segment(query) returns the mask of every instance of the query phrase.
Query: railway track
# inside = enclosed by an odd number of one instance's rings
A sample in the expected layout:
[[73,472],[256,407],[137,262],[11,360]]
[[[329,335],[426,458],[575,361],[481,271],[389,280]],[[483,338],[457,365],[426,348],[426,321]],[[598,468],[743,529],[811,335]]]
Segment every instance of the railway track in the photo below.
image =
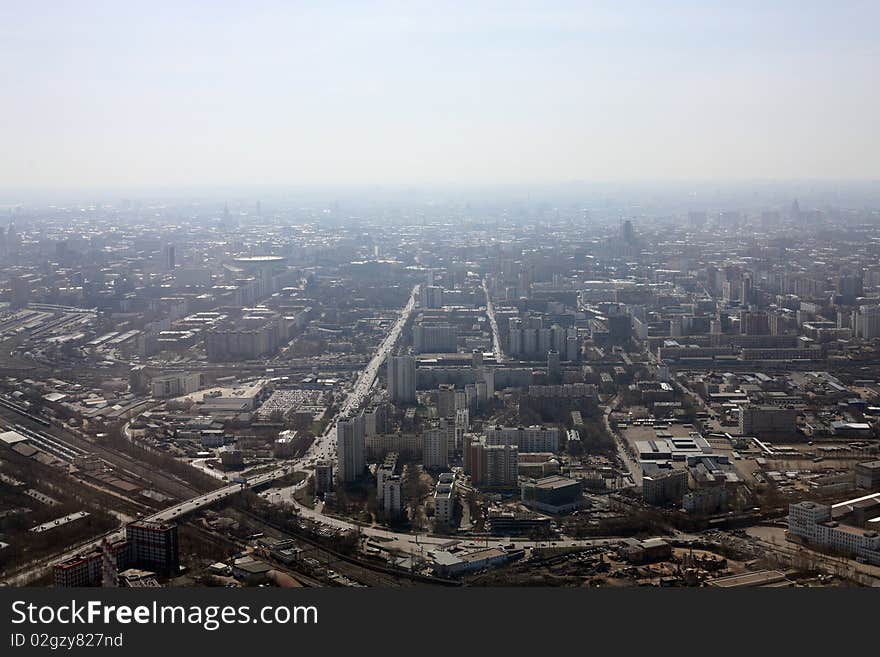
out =
[[[0,418],[6,419],[9,424],[20,428],[15,430],[22,433],[26,430],[37,434],[38,438],[27,437],[36,443],[38,439],[48,445],[53,441],[72,453],[89,453],[94,454],[113,466],[120,473],[175,499],[186,499],[196,496],[203,491],[174,475],[161,472],[149,463],[143,463],[127,453],[88,441],[72,432],[51,425],[46,426],[0,404]],[[61,451],[57,444],[54,449]],[[50,453],[57,454],[47,449]]]

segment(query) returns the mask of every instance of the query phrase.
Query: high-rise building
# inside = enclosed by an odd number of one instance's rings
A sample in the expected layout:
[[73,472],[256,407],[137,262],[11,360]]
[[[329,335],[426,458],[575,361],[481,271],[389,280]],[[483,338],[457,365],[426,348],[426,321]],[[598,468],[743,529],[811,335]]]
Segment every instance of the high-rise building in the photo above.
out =
[[391,452],[386,455],[382,464],[378,464],[376,472],[377,496],[378,502],[383,503],[385,491],[385,481],[390,477],[395,475],[397,471],[398,453]]
[[406,355],[402,356],[389,356],[387,364],[387,384],[389,393],[393,402],[397,404],[413,404],[417,401],[416,388],[416,359],[411,356]]
[[449,453],[448,449],[449,445],[447,429],[438,427],[428,428],[423,434],[423,464],[426,469],[436,469],[447,468],[449,461],[448,457]]
[[626,342],[631,338],[632,330],[632,318],[628,315],[622,314],[608,316],[608,324],[609,338],[613,344],[622,344]]
[[179,569],[179,546],[177,525],[168,523],[145,521],[136,521],[126,526],[126,537],[130,545],[131,560],[134,566],[167,574],[176,574]]
[[416,353],[443,353],[456,351],[458,342],[458,331],[456,326],[447,324],[416,324],[413,328],[413,348]]
[[561,379],[562,374],[561,371],[560,355],[558,351],[554,350],[550,350],[547,354],[547,359],[548,377],[551,382],[558,383]]
[[11,296],[11,308],[16,309],[20,309],[26,307],[30,301],[31,288],[30,279],[20,276],[14,276],[10,278]]
[[768,314],[764,311],[746,310],[741,310],[739,314],[740,320],[740,332],[745,335],[769,335],[771,331]]
[[344,483],[349,483],[358,480],[362,475],[366,464],[365,459],[365,422],[363,412],[352,417],[339,420],[336,426],[337,448],[337,465],[339,479]]
[[400,475],[395,474],[390,476],[385,479],[383,489],[383,507],[386,517],[393,518],[399,517],[403,510],[403,498],[402,479]]
[[681,504],[684,495],[688,492],[688,471],[683,469],[663,471],[643,476],[643,498],[647,504],[656,505],[663,505],[669,503]]
[[521,427],[504,427],[498,425],[486,427],[486,445],[516,445],[520,452],[528,453],[537,452],[558,452],[559,429],[555,427],[544,428],[539,426]]
[[779,434],[787,434],[794,435],[797,428],[797,419],[801,411],[795,408],[787,408],[771,405],[741,405],[739,419],[739,434],[744,435]]
[[376,403],[364,410],[365,426],[365,436],[374,436],[384,433],[387,429],[389,413],[389,405],[385,403]]
[[854,337],[870,340],[880,337],[880,306],[876,305],[869,306],[863,305],[858,310],[853,312],[851,321]]
[[622,225],[621,230],[621,237],[624,242],[630,244],[634,243],[636,239],[634,228],[631,220],[625,220]]
[[166,271],[170,271],[174,270],[176,263],[176,250],[174,244],[168,243],[163,249],[163,264]]
[[742,305],[746,306],[753,303],[753,292],[751,276],[743,276],[741,283],[740,300]]
[[442,418],[451,418],[455,416],[456,406],[456,391],[453,384],[440,384],[438,391],[438,416]]
[[514,445],[489,445],[482,442],[470,443],[468,460],[472,483],[476,486],[495,488],[510,488],[516,486],[518,475],[518,448]]
[[438,309],[443,307],[443,288],[439,286],[421,284],[419,291],[419,303],[422,308],[433,309]]
[[707,220],[707,216],[706,212],[700,211],[691,211],[688,215],[688,222],[691,228],[701,228],[705,226]]
[[333,490],[333,463],[328,460],[320,460],[316,463],[315,470],[315,494],[322,497],[324,494]]
[[444,473],[440,475],[434,494],[434,515],[435,523],[447,526],[451,525],[455,512],[455,477],[454,473]]

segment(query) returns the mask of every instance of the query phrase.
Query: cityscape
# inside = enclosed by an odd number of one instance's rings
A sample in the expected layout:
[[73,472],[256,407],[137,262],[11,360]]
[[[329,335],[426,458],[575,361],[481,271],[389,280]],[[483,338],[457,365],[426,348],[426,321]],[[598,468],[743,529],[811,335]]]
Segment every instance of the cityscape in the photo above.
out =
[[5,209],[0,244],[0,577],[9,586],[176,587],[867,587],[880,583],[880,210],[869,186],[832,194],[822,188],[779,185],[756,196],[736,189],[596,194],[577,187],[493,195],[411,192],[395,202],[271,194],[261,199],[123,200],[100,203],[21,204]]
[[[6,609],[6,649],[187,649],[218,655],[262,648],[362,651],[369,641],[449,650],[487,630],[498,653],[622,645],[638,618],[687,629],[687,645],[757,642],[738,622],[745,612],[796,632],[774,632],[781,650],[793,652],[812,614],[828,624],[870,624],[875,606],[858,598],[880,589],[880,154],[880,1],[563,0],[252,0],[248,2],[45,0],[0,3],[0,602]],[[425,641],[427,624],[453,614],[477,621]],[[512,633],[512,620],[538,607],[548,616]],[[713,591],[783,589],[784,600]]]

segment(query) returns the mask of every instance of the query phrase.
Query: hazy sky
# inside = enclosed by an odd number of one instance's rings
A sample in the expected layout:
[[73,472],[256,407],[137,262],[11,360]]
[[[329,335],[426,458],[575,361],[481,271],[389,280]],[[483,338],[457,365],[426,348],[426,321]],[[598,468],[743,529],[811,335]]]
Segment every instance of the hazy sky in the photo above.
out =
[[0,11],[0,188],[121,187],[159,185],[544,182],[574,180],[880,178],[879,1],[630,2],[419,2],[258,2],[97,2],[74,0],[67,2],[1,2]]

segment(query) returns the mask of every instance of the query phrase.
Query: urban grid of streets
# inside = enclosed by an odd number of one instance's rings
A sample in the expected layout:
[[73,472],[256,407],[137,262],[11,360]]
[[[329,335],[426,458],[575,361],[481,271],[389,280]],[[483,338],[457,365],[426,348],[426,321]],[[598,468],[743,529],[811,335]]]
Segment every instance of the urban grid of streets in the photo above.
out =
[[[877,449],[875,351],[879,282],[872,214],[836,215],[842,235],[828,245],[819,238],[830,219],[795,204],[787,211],[690,213],[684,223],[665,224],[660,219],[592,225],[580,242],[576,223],[547,221],[540,235],[516,223],[478,224],[456,237],[423,225],[424,242],[449,240],[448,249],[413,249],[406,230],[396,246],[389,228],[370,228],[385,237],[348,239],[326,268],[308,266],[324,256],[333,230],[297,229],[312,245],[297,253],[288,227],[273,228],[270,242],[250,244],[248,252],[282,251],[285,255],[244,255],[229,213],[209,233],[228,250],[200,254],[202,236],[191,226],[174,238],[186,247],[158,242],[128,277],[100,278],[81,289],[57,283],[79,267],[85,242],[69,236],[55,256],[68,266],[46,274],[27,264],[40,250],[28,224],[8,226],[3,247],[15,263],[5,291],[9,299],[0,318],[4,388],[0,401],[6,439],[85,486],[122,502],[111,514],[124,525],[134,518],[172,524],[248,489],[264,489],[283,476],[298,475],[298,484],[262,490],[262,498],[317,524],[380,542],[385,552],[425,557],[427,551],[446,552],[453,537],[464,552],[494,545],[506,553],[525,548],[619,548],[629,529],[598,532],[588,524],[644,515],[676,546],[738,545],[738,555],[771,553],[795,572],[811,559],[835,577],[845,565],[848,582],[874,576],[870,550],[841,563],[789,541],[784,531],[789,500],[828,499],[836,519],[849,509],[871,515],[876,495],[850,490],[853,467],[869,470]],[[462,445],[441,464],[455,473],[460,503],[471,500],[456,533],[430,530],[420,498],[406,509],[413,526],[401,529],[382,515],[346,512],[327,498],[305,505],[302,493],[314,485],[318,462],[338,464],[337,421],[381,407],[391,411],[384,436],[398,446],[408,430],[422,438],[452,419],[442,395],[454,392],[454,411],[469,408],[479,455],[490,451],[488,433],[544,422],[561,433],[561,448],[523,448],[518,486],[537,480],[531,452],[550,451],[548,487],[602,476],[604,491],[584,493],[585,509],[555,515],[553,533],[542,538],[470,531],[477,521],[522,513],[525,500],[510,480],[503,487],[476,481],[462,464]],[[260,452],[241,422],[260,432],[295,419],[260,410],[263,388],[284,398],[316,409],[334,399],[332,416],[316,411],[309,443],[295,456]],[[43,577],[57,564],[125,534],[117,527],[15,567],[6,582],[20,584]],[[425,373],[412,401],[396,403],[391,381],[377,385],[389,356],[396,355]],[[118,420],[126,442],[171,454],[185,470],[159,471],[103,438],[112,430]],[[138,318],[116,328],[111,320],[141,294],[166,295],[153,303],[172,318],[155,324]],[[238,356],[228,336],[255,335],[253,328],[284,332],[271,349]],[[691,491],[650,490],[663,471],[684,476]],[[193,449],[191,424],[206,447],[218,432],[231,431],[236,444]],[[36,529],[79,523],[90,514],[65,509],[56,522],[35,523]],[[730,524],[722,535],[690,522],[688,516]],[[406,473],[432,482],[439,471],[408,463]],[[122,491],[153,482],[151,503]],[[685,450],[656,467],[648,450]],[[139,227],[123,238],[123,251],[155,229]],[[217,488],[187,480],[191,468],[222,484]],[[251,408],[222,407],[240,394],[254,396]],[[713,493],[712,479],[726,477],[731,498]],[[499,379],[487,398],[484,360]],[[435,382],[451,376],[474,376],[451,386]],[[52,496],[36,489],[27,493],[51,505]],[[185,296],[202,292],[181,303],[166,288]],[[17,476],[7,476],[3,485],[21,486]],[[114,249],[95,256],[113,262]],[[588,447],[576,451],[579,430]],[[734,246],[719,250],[717,235]],[[85,301],[105,305],[100,314]]]

